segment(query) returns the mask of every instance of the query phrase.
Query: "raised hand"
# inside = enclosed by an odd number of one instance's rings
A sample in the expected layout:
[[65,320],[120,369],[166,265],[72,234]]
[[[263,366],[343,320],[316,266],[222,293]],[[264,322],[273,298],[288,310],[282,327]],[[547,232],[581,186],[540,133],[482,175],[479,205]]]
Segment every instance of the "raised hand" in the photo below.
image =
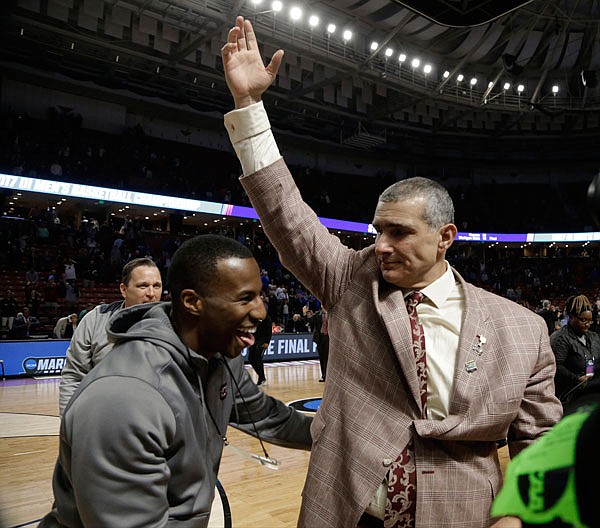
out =
[[229,32],[227,42],[221,50],[227,84],[233,96],[236,108],[243,108],[261,100],[262,95],[275,79],[284,54],[283,50],[278,50],[273,56],[269,64],[265,67],[259,51],[255,33],[250,21],[238,16],[236,20],[236,24]]

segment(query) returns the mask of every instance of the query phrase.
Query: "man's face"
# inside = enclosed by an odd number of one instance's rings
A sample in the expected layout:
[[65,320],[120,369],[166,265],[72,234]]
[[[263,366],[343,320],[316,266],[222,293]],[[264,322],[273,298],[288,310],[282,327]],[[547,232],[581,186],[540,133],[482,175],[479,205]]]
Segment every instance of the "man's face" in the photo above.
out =
[[198,351],[208,358],[218,352],[229,358],[237,357],[245,347],[251,346],[254,342],[254,334],[258,322],[266,317],[266,312],[264,304],[260,296],[262,284],[258,265],[254,258],[234,258],[220,259],[217,265],[217,278],[211,286],[207,295],[201,297],[203,305],[203,316],[200,324],[199,347]]
[[151,302],[159,301],[162,293],[162,283],[159,270],[153,266],[138,266],[132,270],[128,285],[120,283],[120,290],[125,301],[125,307]]
[[456,233],[456,227],[452,224],[447,224],[441,228],[434,230],[423,220],[424,202],[422,198],[391,202],[378,202],[373,223],[377,233],[375,248],[378,264],[384,279],[395,286],[408,289],[423,288],[441,276],[446,270],[444,259],[447,248],[451,245]]

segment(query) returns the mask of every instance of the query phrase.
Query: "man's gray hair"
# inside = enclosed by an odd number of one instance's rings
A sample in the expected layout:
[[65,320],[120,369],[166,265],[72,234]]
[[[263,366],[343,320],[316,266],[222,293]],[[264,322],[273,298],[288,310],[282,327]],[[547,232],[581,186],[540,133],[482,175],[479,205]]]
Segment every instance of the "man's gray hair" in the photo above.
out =
[[550,300],[542,300],[542,307],[544,308],[548,308],[552,305],[551,304]]
[[454,208],[452,200],[448,192],[445,187],[431,179],[420,177],[414,177],[408,179],[399,181],[393,184],[382,192],[379,198],[380,202],[394,202],[417,198],[422,198],[425,203],[423,219],[433,231],[449,223],[454,223]]

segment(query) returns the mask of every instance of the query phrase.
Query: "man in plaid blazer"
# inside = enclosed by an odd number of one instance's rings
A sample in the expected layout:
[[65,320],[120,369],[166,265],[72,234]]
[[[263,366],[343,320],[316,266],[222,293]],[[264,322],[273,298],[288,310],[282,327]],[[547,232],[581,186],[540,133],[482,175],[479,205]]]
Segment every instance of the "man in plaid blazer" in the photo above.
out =
[[[323,402],[312,424],[313,445],[298,526],[310,528],[356,526],[399,455],[412,440],[417,483],[416,508],[412,526],[434,528],[482,528],[490,526],[489,508],[503,481],[497,455],[497,441],[507,438],[511,456],[519,452],[559,421],[562,407],[553,394],[555,365],[544,320],[527,309],[465,282],[444,258],[457,232],[453,219],[453,205],[445,189],[433,181],[418,177],[394,184],[380,196],[373,223],[378,235],[374,245],[358,251],[347,248],[319,222],[317,216],[303,201],[273,139],[261,97],[275,77],[284,53],[278,50],[265,69],[251,24],[239,16],[222,50],[226,78],[237,108],[225,116],[225,124],[244,171],[241,181],[261,219],[264,230],[279,253],[282,263],[323,302],[329,313],[330,354]],[[427,296],[417,309],[424,330],[427,356],[427,409],[422,404],[410,324],[404,297],[417,289]]]

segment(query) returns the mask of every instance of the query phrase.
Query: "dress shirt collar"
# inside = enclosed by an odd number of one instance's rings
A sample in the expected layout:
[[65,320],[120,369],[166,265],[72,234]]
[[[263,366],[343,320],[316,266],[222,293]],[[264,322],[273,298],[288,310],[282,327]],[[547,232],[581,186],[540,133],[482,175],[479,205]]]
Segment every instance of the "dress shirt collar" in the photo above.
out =
[[[443,275],[424,288],[419,290],[428,298],[430,302],[438,308],[441,308],[445,303],[455,285],[455,278],[449,263],[445,260],[446,270]],[[405,299],[413,290],[404,290],[403,293]]]

